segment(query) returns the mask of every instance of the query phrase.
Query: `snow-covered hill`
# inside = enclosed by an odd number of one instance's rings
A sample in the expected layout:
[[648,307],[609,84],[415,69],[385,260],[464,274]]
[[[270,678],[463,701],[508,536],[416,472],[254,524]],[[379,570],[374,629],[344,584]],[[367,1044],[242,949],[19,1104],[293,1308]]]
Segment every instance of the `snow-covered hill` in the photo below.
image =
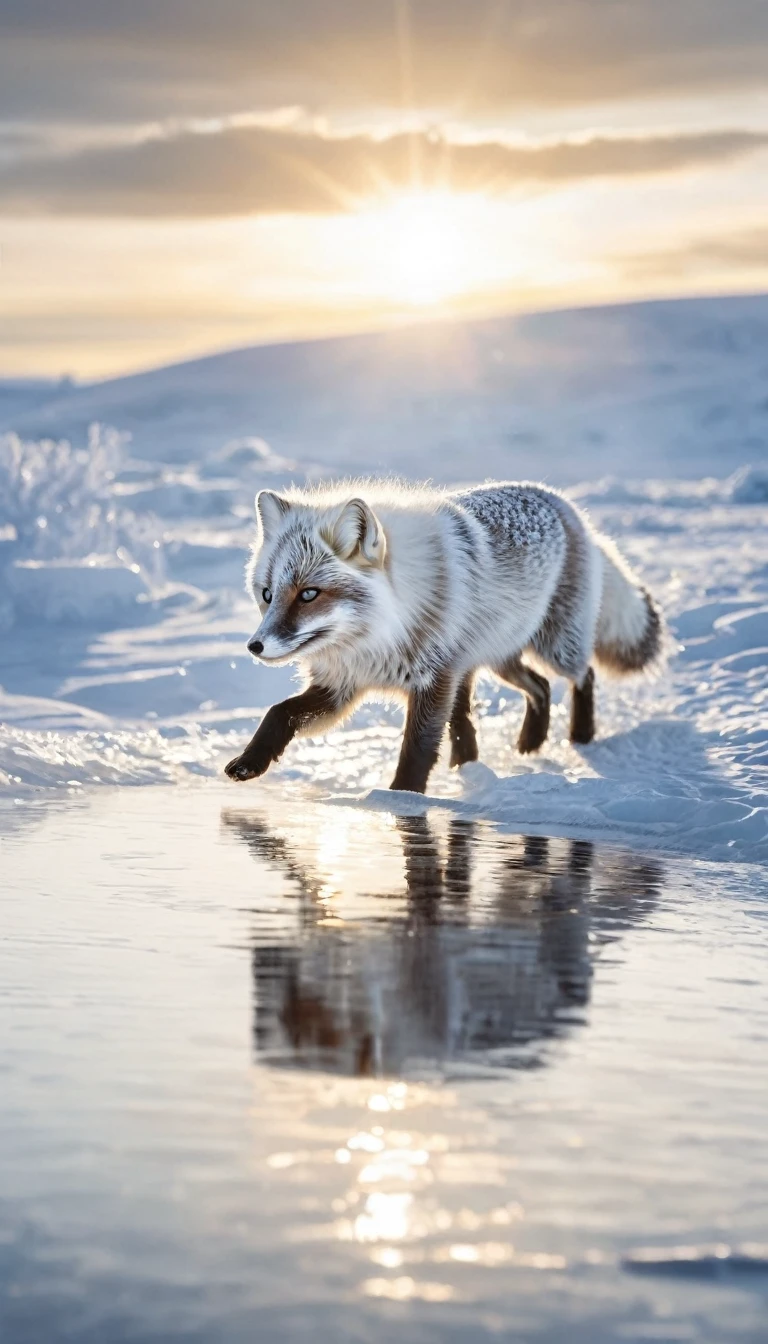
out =
[[[88,387],[55,389],[27,384],[0,404],[0,547],[0,775],[8,802],[33,799],[35,791],[216,775],[252,731],[259,708],[287,693],[289,674],[255,667],[243,647],[255,619],[241,584],[255,489],[309,476],[386,470],[448,482],[497,476],[539,478],[568,487],[619,544],[662,600],[680,647],[661,681],[600,686],[600,738],[579,752],[564,742],[565,705],[556,700],[551,740],[540,759],[521,761],[511,750],[521,710],[519,698],[489,683],[482,687],[481,765],[434,776],[435,800],[529,830],[609,836],[726,859],[768,860],[768,297],[647,304],[542,315],[239,351]],[[378,793],[396,753],[399,713],[368,705],[341,731],[322,741],[294,744],[275,775],[241,788],[260,796],[273,787],[360,795],[391,810],[396,800]]]
[[24,379],[0,378],[0,425],[6,427],[20,422],[29,412],[38,413],[47,401],[58,401],[72,391],[74,386],[70,380],[66,379],[57,380],[36,378]]
[[185,464],[207,461],[225,442],[258,436],[279,456],[337,471],[391,470],[448,480],[477,475],[535,476],[566,484],[611,473],[623,476],[725,477],[736,466],[768,454],[768,296],[649,303],[550,313],[469,323],[414,326],[380,334],[239,350],[44,397],[41,406],[4,412],[0,396],[0,426],[31,438],[49,436],[82,442],[94,420],[131,432],[134,454],[152,461]]

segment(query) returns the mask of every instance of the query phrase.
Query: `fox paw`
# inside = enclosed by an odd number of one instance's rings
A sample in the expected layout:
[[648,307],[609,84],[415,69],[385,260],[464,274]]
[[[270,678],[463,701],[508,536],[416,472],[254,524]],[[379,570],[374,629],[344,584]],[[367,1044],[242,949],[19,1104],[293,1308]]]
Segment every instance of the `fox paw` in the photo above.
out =
[[538,751],[543,745],[547,737],[549,728],[549,705],[541,712],[528,707],[517,743],[517,751],[521,754],[531,754]]
[[235,782],[242,782],[259,777],[264,774],[272,763],[271,759],[260,759],[254,756],[244,753],[229,762],[225,767],[225,774]]
[[469,718],[466,718],[450,724],[451,753],[450,758],[450,768],[457,768],[468,762],[478,761],[478,750],[476,734],[474,726]]

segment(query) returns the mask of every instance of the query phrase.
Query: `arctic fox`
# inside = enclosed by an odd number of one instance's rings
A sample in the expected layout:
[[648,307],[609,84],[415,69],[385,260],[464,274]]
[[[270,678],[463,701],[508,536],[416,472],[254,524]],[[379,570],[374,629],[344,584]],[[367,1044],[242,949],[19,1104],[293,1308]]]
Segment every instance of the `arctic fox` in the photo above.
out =
[[263,618],[247,649],[266,664],[298,663],[307,680],[303,692],[269,709],[246,749],[225,767],[236,782],[260,776],[279,759],[295,734],[312,735],[339,723],[366,696],[399,694],[407,700],[404,736],[392,789],[424,792],[448,724],[453,767],[478,759],[477,739],[471,716],[474,678],[481,668],[520,690],[528,703],[516,748],[522,753],[538,751],[547,737],[550,711],[549,674],[571,681],[570,741],[585,744],[594,737],[594,664],[619,676],[646,668],[660,656],[663,624],[659,609],[608,539],[594,531],[583,514],[561,494],[532,483],[490,483],[457,492],[378,481],[361,481],[279,494],[265,490],[256,497],[258,534],[246,575]]

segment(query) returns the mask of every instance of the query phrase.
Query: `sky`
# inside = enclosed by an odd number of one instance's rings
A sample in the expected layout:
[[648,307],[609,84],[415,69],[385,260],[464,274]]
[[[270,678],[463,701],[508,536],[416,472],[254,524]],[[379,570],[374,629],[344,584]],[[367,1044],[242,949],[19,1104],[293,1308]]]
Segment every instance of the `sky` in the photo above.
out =
[[761,0],[494,0],[136,0],[0,0],[0,375],[101,378],[230,346],[363,329],[424,317],[470,315],[636,298],[768,289],[768,4]]

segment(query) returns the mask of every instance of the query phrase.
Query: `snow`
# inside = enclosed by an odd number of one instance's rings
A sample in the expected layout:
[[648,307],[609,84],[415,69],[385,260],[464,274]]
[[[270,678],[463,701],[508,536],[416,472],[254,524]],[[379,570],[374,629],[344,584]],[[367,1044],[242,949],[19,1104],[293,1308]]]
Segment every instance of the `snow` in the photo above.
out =
[[15,618],[53,623],[80,624],[106,624],[119,617],[126,619],[144,591],[138,565],[126,566],[115,556],[95,553],[81,558],[44,561],[31,559],[15,561],[5,573]]
[[[242,582],[256,489],[330,475],[384,470],[463,485],[493,477],[541,480],[565,488],[620,547],[665,608],[675,639],[668,667],[657,679],[598,684],[599,739],[587,749],[567,745],[564,687],[556,687],[550,740],[539,757],[523,760],[513,753],[522,701],[506,687],[480,685],[480,760],[456,776],[440,765],[425,803],[494,818],[511,829],[612,838],[727,861],[768,861],[768,298],[753,297],[603,308],[244,350],[87,387],[0,383],[0,774],[9,798],[32,799],[37,792],[219,778],[222,766],[247,740],[263,707],[291,691],[290,671],[255,667],[244,648],[255,619]],[[397,754],[400,711],[370,704],[329,738],[292,744],[279,770],[234,796],[355,797],[361,806],[412,809],[415,799],[384,792]]]
[[42,397],[39,405],[4,421],[0,399],[0,429],[13,428],[24,438],[65,438],[83,444],[91,423],[100,422],[130,432],[136,457],[181,465],[210,463],[226,444],[260,438],[273,454],[312,469],[357,474],[362,466],[454,481],[488,476],[527,479],[546,477],[552,484],[572,484],[605,476],[723,480],[744,465],[764,463],[768,433],[768,301],[760,296],[631,305],[528,315],[512,319],[412,327],[371,335],[245,349]]

